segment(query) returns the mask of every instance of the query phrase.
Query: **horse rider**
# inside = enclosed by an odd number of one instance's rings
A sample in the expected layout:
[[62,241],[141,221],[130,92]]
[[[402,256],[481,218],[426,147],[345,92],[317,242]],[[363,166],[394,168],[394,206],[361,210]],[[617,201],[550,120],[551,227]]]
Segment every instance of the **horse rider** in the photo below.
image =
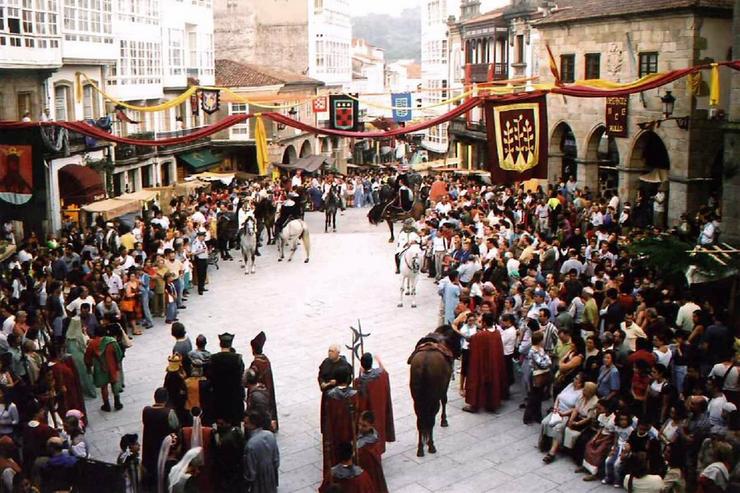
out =
[[279,216],[275,222],[275,235],[279,235],[283,227],[292,220],[301,218],[300,204],[299,202],[300,196],[295,192],[289,192],[285,202],[281,205]]
[[400,174],[396,181],[398,189],[394,200],[390,206],[399,212],[410,212],[413,206],[414,200],[414,195],[409,186],[408,176]]
[[[246,198],[243,202],[241,207],[238,212],[238,227],[239,235],[241,235],[242,231],[245,226],[247,220],[251,218],[256,226],[257,222],[255,212],[255,206],[254,201],[250,198]],[[257,242],[255,246],[255,255],[258,256],[261,254],[258,252],[259,242]]]
[[400,262],[404,252],[414,244],[421,245],[421,238],[415,226],[415,222],[413,218],[408,218],[404,221],[402,229],[398,236],[395,258],[396,274],[400,274]]

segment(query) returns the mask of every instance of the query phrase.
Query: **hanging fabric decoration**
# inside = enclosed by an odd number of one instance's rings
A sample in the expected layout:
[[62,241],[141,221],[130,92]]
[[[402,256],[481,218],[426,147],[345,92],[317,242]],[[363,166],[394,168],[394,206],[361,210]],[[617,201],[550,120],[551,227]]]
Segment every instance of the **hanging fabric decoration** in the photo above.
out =
[[401,93],[394,93],[391,95],[392,107],[394,107],[393,114],[393,119],[397,122],[406,122],[412,120],[412,97],[410,92],[405,92]]
[[687,75],[687,96],[692,96],[696,97],[700,96],[701,90],[702,78],[702,74],[700,71]]
[[712,63],[710,73],[710,83],[709,106],[716,106],[719,104],[720,96],[720,85],[719,68],[717,63]]
[[74,86],[75,98],[77,104],[83,104],[83,96],[82,75],[80,72],[76,72],[75,77],[75,82]]
[[561,85],[561,81],[558,67],[556,63],[552,52],[548,43],[545,46],[548,54],[550,70],[555,80],[555,85]]
[[322,113],[328,111],[328,103],[326,97],[318,97],[312,100],[312,108],[314,113]]
[[255,139],[257,159],[259,174],[261,176],[266,176],[269,163],[269,157],[266,131],[261,114],[256,114],[255,129]]
[[199,115],[200,106],[197,92],[192,92],[194,93],[190,95],[190,101],[191,113],[194,117]]
[[356,131],[358,126],[359,116],[359,104],[356,95],[347,95],[342,94],[338,95],[331,95],[329,101],[330,105],[329,109],[330,115],[329,119],[331,128],[336,130],[351,131]]
[[524,181],[534,178],[547,178],[548,143],[547,138],[547,111],[546,96],[540,93],[526,97],[521,96],[517,99],[507,98],[500,100],[489,100],[484,103],[487,126],[487,133],[489,149],[489,170],[491,174],[492,183],[508,183]]
[[0,145],[0,199],[14,205],[20,205],[29,201],[33,194],[33,170],[32,147],[27,145]]
[[210,115],[218,111],[220,107],[220,90],[204,89],[200,89],[201,101],[201,107],[204,112]]
[[124,112],[124,108],[121,106],[116,106],[115,111],[116,109],[116,116],[119,121],[131,124],[139,124],[140,122],[131,118]]

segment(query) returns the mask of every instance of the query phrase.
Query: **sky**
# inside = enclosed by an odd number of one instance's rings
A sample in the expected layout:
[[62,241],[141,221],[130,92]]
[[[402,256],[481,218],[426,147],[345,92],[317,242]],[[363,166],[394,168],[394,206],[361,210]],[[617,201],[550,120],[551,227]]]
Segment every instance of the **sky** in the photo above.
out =
[[414,7],[420,4],[420,0],[350,0],[351,16],[361,16],[370,13],[397,15],[404,9]]

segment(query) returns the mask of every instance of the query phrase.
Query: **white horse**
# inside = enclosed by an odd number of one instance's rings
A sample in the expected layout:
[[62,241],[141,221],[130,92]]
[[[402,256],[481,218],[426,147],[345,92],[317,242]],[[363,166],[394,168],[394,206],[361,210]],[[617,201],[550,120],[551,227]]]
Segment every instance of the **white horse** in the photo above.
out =
[[257,246],[256,223],[254,216],[248,216],[239,232],[240,236],[240,244],[244,265],[246,275],[255,273],[255,255]]
[[400,300],[397,306],[403,308],[403,299],[404,295],[411,295],[411,307],[416,308],[416,300],[415,302],[417,284],[423,257],[422,251],[418,243],[414,243],[401,253],[400,268],[401,279],[400,296]]
[[279,240],[278,244],[279,252],[279,256],[278,261],[282,261],[284,258],[285,245],[289,246],[290,252],[288,260],[290,263],[298,246],[298,241],[302,240],[306,258],[303,263],[308,263],[310,255],[310,239],[308,227],[305,221],[298,219],[293,219],[284,226],[279,235]]

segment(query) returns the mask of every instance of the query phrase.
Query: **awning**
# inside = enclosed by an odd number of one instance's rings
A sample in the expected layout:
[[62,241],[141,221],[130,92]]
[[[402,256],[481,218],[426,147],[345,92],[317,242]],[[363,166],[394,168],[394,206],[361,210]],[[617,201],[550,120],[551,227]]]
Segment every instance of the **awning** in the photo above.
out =
[[289,170],[295,170],[300,169],[309,172],[313,172],[319,169],[324,165],[330,166],[334,166],[335,160],[330,157],[322,155],[311,155],[297,160],[293,163],[287,164],[277,164],[278,167]]
[[90,167],[79,165],[70,164],[61,168],[58,173],[60,192],[60,197],[65,203],[86,204],[105,198],[105,190],[102,179],[99,173]]
[[139,201],[135,200],[119,198],[112,198],[91,203],[82,207],[82,210],[91,213],[97,213],[102,215],[105,220],[119,217],[126,214],[139,212],[141,208]]
[[210,149],[202,149],[200,150],[179,154],[177,157],[183,160],[190,170],[192,172],[196,173],[203,172],[221,163],[222,159],[221,155],[214,154]]
[[149,202],[157,199],[159,195],[159,191],[151,189],[143,189],[136,192],[128,193],[121,195],[119,199],[129,200],[133,200],[141,202]]
[[668,181],[668,170],[664,169],[656,168],[649,172],[640,176],[638,180],[649,183],[662,183]]
[[220,173],[207,172],[194,175],[186,178],[186,181],[199,180],[203,182],[210,182],[219,181],[225,185],[229,185],[233,181],[235,177],[235,173]]

